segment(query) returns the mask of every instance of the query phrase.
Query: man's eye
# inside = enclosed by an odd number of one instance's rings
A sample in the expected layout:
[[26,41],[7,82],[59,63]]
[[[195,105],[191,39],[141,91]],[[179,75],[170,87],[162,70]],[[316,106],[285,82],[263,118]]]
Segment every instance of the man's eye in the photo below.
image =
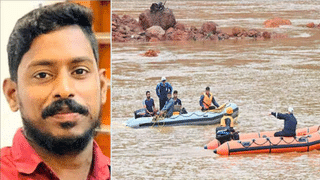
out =
[[42,73],[38,73],[35,77],[41,79],[47,78],[49,75],[47,73],[41,72]]
[[84,69],[78,69],[73,72],[78,75],[83,75],[87,73],[88,73],[88,71]]

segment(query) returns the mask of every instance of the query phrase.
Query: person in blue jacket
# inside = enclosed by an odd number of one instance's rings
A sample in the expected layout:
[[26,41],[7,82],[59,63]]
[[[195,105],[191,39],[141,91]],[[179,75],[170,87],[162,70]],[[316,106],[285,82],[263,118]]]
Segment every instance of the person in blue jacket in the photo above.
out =
[[156,114],[157,110],[155,107],[154,101],[152,97],[151,99],[150,91],[146,91],[146,99],[143,101],[143,105],[146,110],[146,112],[145,116],[152,116]]
[[162,77],[161,80],[161,82],[157,84],[156,91],[156,93],[159,98],[160,109],[161,111],[164,106],[167,100],[167,93],[172,93],[172,85],[171,87],[170,83],[166,82],[166,78],[164,77]]
[[[214,98],[212,94],[211,92],[210,94],[210,87],[206,87],[206,91],[201,95],[199,103],[200,105],[200,109],[203,111],[211,109],[214,109],[219,107],[219,105]],[[211,106],[212,103],[215,106]]]
[[167,95],[168,100],[166,101],[165,105],[161,111],[160,111],[159,115],[162,116],[166,113],[165,117],[167,118],[172,116],[173,115],[174,105],[174,101],[172,97],[171,96],[171,92],[168,92]]
[[293,114],[293,108],[291,107],[288,108],[288,113],[284,114],[273,112],[272,111],[270,115],[272,115],[276,117],[276,118],[284,120],[284,126],[283,130],[275,133],[274,136],[277,137],[281,136],[288,137],[292,137],[296,135],[296,129],[297,121]]

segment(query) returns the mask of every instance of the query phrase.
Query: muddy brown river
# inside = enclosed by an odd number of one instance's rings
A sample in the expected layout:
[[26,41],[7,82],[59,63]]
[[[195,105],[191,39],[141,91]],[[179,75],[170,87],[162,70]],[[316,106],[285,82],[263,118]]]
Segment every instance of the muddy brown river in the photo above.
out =
[[[320,29],[311,29],[304,27],[308,22],[320,23],[320,1],[315,0],[311,1],[293,0],[275,1],[253,0],[243,1],[239,0],[229,1],[187,1],[178,0],[167,2],[165,6],[172,9],[178,22],[199,27],[206,21],[211,20],[217,23],[220,29],[236,26],[247,28],[254,28],[288,34],[289,38],[285,39],[257,40],[249,39],[239,40],[231,39],[217,42],[209,41],[193,42],[127,43],[112,43],[112,179],[297,179],[320,179],[320,151],[297,153],[238,155],[229,157],[216,155],[210,150],[206,150],[202,147],[215,137],[215,129],[218,125],[160,127],[135,129],[127,128],[123,123],[133,116],[133,111],[142,107],[142,102],[145,98],[145,90],[150,90],[158,108],[159,102],[154,90],[163,75],[174,89],[179,91],[179,96],[184,107],[190,112],[199,110],[199,99],[206,86],[210,86],[215,98],[220,105],[229,101],[239,105],[240,114],[235,129],[243,133],[276,130],[281,130],[284,122],[267,115],[272,111],[285,112],[288,106],[294,107],[294,113],[298,121],[297,129],[320,124]],[[120,15],[128,14],[138,19],[139,14],[150,6],[153,1],[129,1],[114,0],[112,3],[113,13]],[[266,29],[262,26],[264,21],[277,16],[291,20],[292,25],[273,29]],[[143,57],[139,55],[149,49],[160,50],[159,57]]]

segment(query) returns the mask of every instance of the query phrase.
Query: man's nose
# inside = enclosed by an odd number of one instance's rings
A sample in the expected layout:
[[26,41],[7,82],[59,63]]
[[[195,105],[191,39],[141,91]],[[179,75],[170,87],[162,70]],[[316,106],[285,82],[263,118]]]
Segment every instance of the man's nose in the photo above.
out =
[[71,75],[66,72],[61,72],[57,78],[56,81],[54,89],[54,93],[53,93],[55,98],[60,98],[65,99],[74,97],[74,80]]

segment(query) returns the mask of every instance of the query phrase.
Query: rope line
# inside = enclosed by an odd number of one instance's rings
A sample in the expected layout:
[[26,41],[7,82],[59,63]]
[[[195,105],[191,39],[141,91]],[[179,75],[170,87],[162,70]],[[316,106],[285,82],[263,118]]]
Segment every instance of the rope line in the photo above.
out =
[[[248,148],[253,144],[255,144],[259,146],[265,145],[268,141],[270,144],[270,145],[275,146],[279,145],[282,141],[286,143],[287,144],[292,144],[294,141],[299,142],[295,136],[291,142],[289,142],[285,141],[283,137],[281,137],[279,141],[280,142],[274,143],[272,143],[270,139],[271,138],[266,138],[265,137],[266,141],[260,144],[255,141],[255,139],[253,139],[251,143],[248,144],[250,145],[243,145],[245,144],[240,141],[237,142],[240,143],[244,148]],[[305,136],[307,137],[300,137],[303,138],[309,138],[309,136]]]

